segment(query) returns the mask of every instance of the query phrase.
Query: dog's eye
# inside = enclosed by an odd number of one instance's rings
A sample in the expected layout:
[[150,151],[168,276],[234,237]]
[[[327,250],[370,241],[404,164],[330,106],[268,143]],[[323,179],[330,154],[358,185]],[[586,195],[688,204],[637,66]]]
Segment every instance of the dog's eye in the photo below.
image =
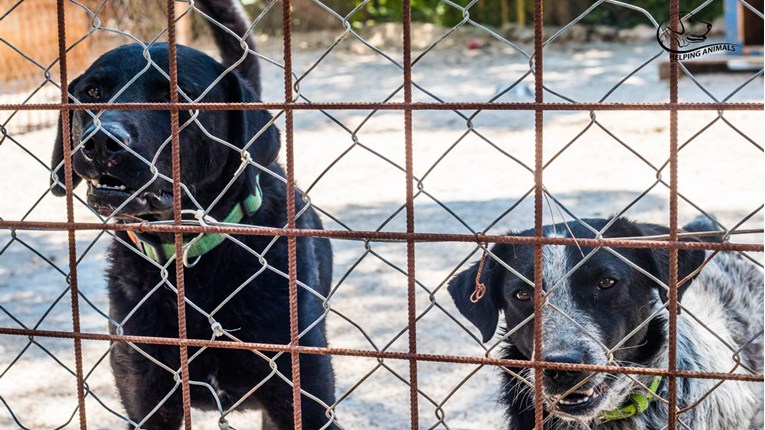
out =
[[100,91],[98,87],[92,87],[86,91],[88,95],[89,96],[93,99],[96,100],[100,98]]
[[527,301],[531,299],[531,295],[526,290],[518,289],[514,294],[515,298],[520,301]]
[[617,281],[614,279],[609,277],[605,277],[599,281],[598,287],[601,289],[606,289],[610,288],[615,285]]

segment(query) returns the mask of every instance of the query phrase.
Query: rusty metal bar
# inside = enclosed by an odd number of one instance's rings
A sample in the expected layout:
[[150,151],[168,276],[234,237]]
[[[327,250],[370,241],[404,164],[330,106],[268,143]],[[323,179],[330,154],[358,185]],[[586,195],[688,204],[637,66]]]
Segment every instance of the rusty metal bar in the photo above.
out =
[[[676,241],[678,237],[678,112],[674,109],[670,109],[669,113],[670,131],[669,153],[670,163],[669,229],[670,240]],[[668,371],[675,371],[677,367],[677,328],[678,306],[678,249],[669,249],[669,277],[668,282],[669,292],[668,296],[669,304],[669,330]],[[677,425],[677,380],[674,375],[670,375],[668,381],[668,430],[675,430]],[[678,97],[678,81],[679,65],[676,57],[670,54],[670,73],[669,82],[671,103],[677,103]],[[669,24],[674,32],[679,28],[679,0],[670,0],[670,17]],[[674,50],[678,49],[678,43],[676,38],[671,38],[670,46]]]
[[[543,179],[544,160],[543,155],[543,123],[544,109],[535,109],[535,157],[534,180],[534,239],[543,238],[543,194],[544,190]],[[543,256],[543,248],[541,242],[536,241],[534,245],[534,316],[533,321],[534,327],[534,340],[533,363],[543,362],[543,307],[544,303]],[[543,64],[543,1],[535,1],[534,10],[534,53],[533,57],[535,93],[535,103],[540,104],[544,100],[543,75],[544,71]],[[535,368],[534,387],[534,400],[535,426],[536,430],[543,430],[544,426],[542,377],[539,373],[539,368]]]
[[[324,230],[256,227],[252,226],[241,226],[185,225],[179,226],[164,224],[132,223],[126,224],[78,223],[56,222],[18,221],[0,220],[0,228],[10,229],[47,230],[65,230],[71,228],[77,230],[122,231],[169,233],[181,232],[185,234],[214,233],[237,235],[304,237],[318,237],[334,239],[391,241],[404,241],[411,239],[417,242],[477,242],[475,234],[418,233],[370,231]],[[685,242],[680,241],[647,240],[639,238],[582,239],[554,237],[535,238],[530,236],[481,235],[480,242],[528,245],[540,244],[573,246],[604,247],[617,248],[707,250],[761,252],[765,251],[765,245],[748,243]],[[688,235],[678,234],[683,237]]]
[[[180,225],[182,221],[181,191],[180,184],[181,180],[179,111],[173,108],[170,112],[171,121],[173,198],[173,216],[175,225]],[[175,265],[178,319],[178,331],[180,339],[187,339],[187,330],[184,273],[184,266],[179,255],[183,248],[183,234],[177,230],[174,235],[176,252]],[[175,7],[175,0],[167,0],[168,42],[168,55],[170,95],[171,103],[178,103],[178,76],[176,50]],[[185,430],[192,430],[190,389],[188,359],[188,347],[184,345],[179,345],[183,416]]]
[[[65,179],[67,219],[68,223],[73,223],[74,219],[73,192],[72,150],[70,135],[71,121],[71,112],[67,110],[62,110],[61,115],[62,139]],[[68,228],[68,256],[69,272],[68,279],[70,291],[73,331],[74,335],[81,332],[79,302],[79,296],[77,272],[76,237],[75,228]],[[57,0],[57,7],[58,47],[61,87],[61,104],[68,103],[68,82],[67,69],[65,8],[63,0]],[[84,394],[84,383],[82,349],[81,339],[74,337],[74,344],[75,366],[79,422],[81,430],[87,430],[86,408]]]
[[567,103],[545,102],[382,102],[313,102],[309,103],[289,102],[217,103],[88,103],[0,104],[0,111],[9,110],[155,110],[259,110],[267,109],[286,110],[456,110],[510,110],[583,111],[664,111],[672,110],[687,111],[747,111],[764,110],[765,104],[761,103],[736,102],[724,103]]
[[[294,162],[294,125],[293,118],[294,112],[288,108],[285,113],[286,169],[286,194],[287,222],[289,228],[296,228],[295,187]],[[289,288],[290,340],[290,346],[299,346],[298,304],[296,248],[296,237],[288,237],[288,266]],[[285,103],[293,102],[292,73],[291,18],[291,9],[290,0],[283,0],[282,16],[283,20],[284,97]],[[301,392],[300,385],[300,359],[298,351],[294,350],[291,353],[291,362],[294,429],[302,430]]]
[[755,374],[689,371],[677,370],[672,372],[664,368],[629,367],[548,362],[536,362],[532,360],[517,360],[472,356],[462,356],[383,351],[339,348],[298,346],[279,344],[273,344],[197,339],[185,339],[144,336],[115,335],[100,333],[57,331],[6,328],[0,327],[0,334],[6,335],[44,337],[55,338],[77,338],[85,340],[117,342],[129,342],[139,344],[174,345],[184,345],[190,347],[200,347],[281,352],[299,351],[304,354],[349,356],[371,358],[409,360],[463,364],[474,364],[576,371],[603,372],[623,374],[674,376],[686,378],[729,380],[733,381],[760,382],[764,380],[763,375]]
[[[413,110],[406,108],[404,112],[405,158],[406,204],[406,230],[408,234],[414,233],[414,189],[412,127],[412,120]],[[407,241],[407,265],[408,345],[410,354],[416,354],[417,348],[416,312],[415,247],[415,241],[409,237]],[[411,0],[403,0],[403,58],[404,102],[410,105],[412,100],[411,13]],[[409,360],[410,390],[410,411],[411,429],[415,430],[419,427],[417,359]]]

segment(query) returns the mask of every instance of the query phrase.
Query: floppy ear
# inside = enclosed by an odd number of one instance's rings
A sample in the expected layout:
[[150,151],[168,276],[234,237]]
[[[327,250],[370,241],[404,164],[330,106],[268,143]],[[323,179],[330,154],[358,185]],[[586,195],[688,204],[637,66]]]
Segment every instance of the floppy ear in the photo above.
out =
[[[64,168],[62,163],[64,158],[64,140],[70,147],[74,147],[71,131],[72,129],[70,120],[70,134],[65,140],[62,134],[62,114],[60,114],[58,119],[57,134],[52,151],[51,168],[54,170],[53,173],[61,184],[64,184]],[[62,196],[66,194],[66,189],[61,185],[57,185],[52,188],[52,193],[56,196]],[[76,188],[81,181],[81,178],[73,170],[72,183],[73,188]],[[78,77],[70,83],[69,88],[73,88],[78,81]],[[55,182],[52,175],[50,182],[52,186]],[[61,166],[56,172],[55,168],[61,164]],[[71,117],[71,111],[65,113]],[[72,101],[70,97],[69,101]]]
[[[53,174],[61,184],[64,184],[64,167],[63,163],[64,157],[64,151],[63,147],[64,143],[64,139],[62,133],[62,113],[60,114],[58,122],[56,139],[53,147],[51,165],[51,169],[54,169]],[[55,185],[51,191],[56,196],[63,196],[67,193],[65,187],[61,185]],[[82,178],[73,171],[72,172],[72,189],[76,188],[81,181]],[[74,146],[72,141],[71,126],[71,121],[70,124],[70,134],[65,141],[72,147]],[[50,182],[52,186],[56,182],[52,176]],[[71,118],[71,112],[64,112],[63,114],[70,115]],[[62,165],[56,170],[55,170],[60,163]]]
[[[678,280],[682,281],[697,269],[704,263],[706,256],[706,252],[702,250],[678,250]],[[667,249],[648,249],[652,265],[651,273],[667,285],[669,282],[669,253]],[[667,235],[669,231],[668,227],[652,224],[639,223],[641,224],[636,224],[641,236]],[[678,300],[680,300],[685,292],[691,284],[694,279],[690,279],[680,286],[678,290]],[[668,299],[668,292],[660,287],[660,296],[663,303],[666,303]],[[685,242],[699,242],[697,239],[691,238],[680,239]]]
[[[460,313],[479,329],[483,342],[488,342],[493,336],[497,328],[501,301],[502,278],[505,269],[494,261],[491,257],[487,255],[479,280],[486,286],[486,294],[474,304],[471,300],[471,296],[475,290],[476,284],[476,278],[478,274],[479,262],[474,263],[470,268],[460,273],[449,282],[448,289]],[[495,245],[491,250],[494,255],[498,255],[499,247],[505,245]]]
[[[267,110],[239,110],[230,112],[231,118],[231,132],[232,143],[240,147],[246,145],[256,134],[261,133],[258,137],[248,148],[251,157],[254,162],[264,167],[268,166],[276,160],[280,149],[280,139],[277,127],[271,123],[265,130],[261,131],[273,118]],[[230,73],[230,79],[232,90],[232,101],[238,101],[246,103],[258,102],[260,101],[252,87],[239,77],[238,73]],[[247,169],[249,174],[256,169]]]

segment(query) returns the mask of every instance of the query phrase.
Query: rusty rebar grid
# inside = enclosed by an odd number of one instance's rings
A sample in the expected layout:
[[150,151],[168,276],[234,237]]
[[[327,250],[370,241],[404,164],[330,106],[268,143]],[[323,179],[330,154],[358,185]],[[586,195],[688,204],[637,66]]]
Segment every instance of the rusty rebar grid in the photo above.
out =
[[[534,14],[534,55],[535,99],[534,103],[498,102],[475,103],[471,102],[412,102],[411,7],[409,0],[404,0],[403,67],[405,102],[381,102],[300,103],[293,99],[290,0],[283,0],[285,102],[281,103],[178,103],[174,1],[168,0],[168,31],[170,58],[170,103],[111,103],[89,104],[70,103],[67,96],[66,60],[63,0],[58,0],[59,38],[59,56],[61,63],[61,104],[0,104],[0,110],[59,110],[62,114],[62,130],[67,137],[71,125],[69,113],[80,110],[167,110],[171,111],[173,170],[173,224],[136,223],[121,225],[73,222],[72,147],[64,145],[65,160],[64,165],[67,206],[67,222],[61,223],[0,220],[0,228],[12,229],[66,230],[68,234],[73,323],[73,332],[0,328],[0,334],[74,339],[80,427],[86,430],[81,341],[86,340],[156,344],[177,346],[180,351],[185,427],[191,429],[188,365],[188,347],[202,347],[284,352],[291,354],[295,429],[302,428],[299,354],[318,354],[405,360],[409,363],[410,420],[412,429],[418,428],[418,405],[417,362],[426,361],[533,368],[537,371],[551,369],[667,376],[669,380],[669,428],[675,430],[677,423],[677,377],[763,382],[762,375],[749,374],[690,372],[677,370],[678,250],[692,249],[763,252],[763,244],[696,242],[681,242],[678,226],[678,111],[742,111],[763,110],[763,103],[679,103],[677,95],[680,65],[676,58],[670,58],[670,103],[544,103],[543,98],[543,51],[542,2],[536,0]],[[483,357],[419,354],[416,347],[415,246],[416,242],[477,242],[475,235],[418,233],[414,227],[414,188],[412,133],[412,112],[419,110],[454,110],[459,109],[502,110],[527,110],[535,112],[534,237],[481,235],[480,242],[526,244],[534,246],[534,316],[535,351],[531,360],[512,360]],[[80,332],[77,285],[75,234],[78,230],[157,232],[173,233],[177,249],[182,249],[184,233],[214,233],[286,237],[288,242],[290,318],[290,345],[276,345],[186,338],[185,300],[182,264],[176,264],[179,338],[108,335]],[[572,111],[622,110],[627,111],[668,111],[670,126],[669,159],[670,231],[665,240],[633,238],[598,239],[548,238],[542,236],[543,158],[542,151],[543,119],[545,110]],[[618,248],[660,248],[669,250],[669,363],[666,369],[544,363],[542,351],[542,309],[543,305],[542,246],[548,244]],[[296,229],[294,157],[294,110],[334,110],[399,110],[404,113],[406,194],[406,232],[395,232]],[[183,109],[216,110],[280,109],[285,115],[287,206],[288,228],[235,227],[228,225],[189,225],[180,217],[180,150],[178,112]],[[398,241],[407,243],[407,328],[409,336],[409,352],[396,352],[299,346],[297,302],[296,240],[299,236],[368,241]],[[537,429],[543,429],[541,390],[541,377],[534,382]],[[671,27],[677,27],[678,0],[670,0]]]

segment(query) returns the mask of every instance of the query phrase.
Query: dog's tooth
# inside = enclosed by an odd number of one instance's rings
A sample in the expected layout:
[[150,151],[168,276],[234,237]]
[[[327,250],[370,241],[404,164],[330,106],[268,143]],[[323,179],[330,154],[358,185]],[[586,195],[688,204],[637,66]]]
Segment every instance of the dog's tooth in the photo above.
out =
[[586,396],[584,397],[572,400],[567,400],[566,398],[562,398],[559,403],[563,405],[576,405],[583,404],[589,401],[590,400],[590,396]]

